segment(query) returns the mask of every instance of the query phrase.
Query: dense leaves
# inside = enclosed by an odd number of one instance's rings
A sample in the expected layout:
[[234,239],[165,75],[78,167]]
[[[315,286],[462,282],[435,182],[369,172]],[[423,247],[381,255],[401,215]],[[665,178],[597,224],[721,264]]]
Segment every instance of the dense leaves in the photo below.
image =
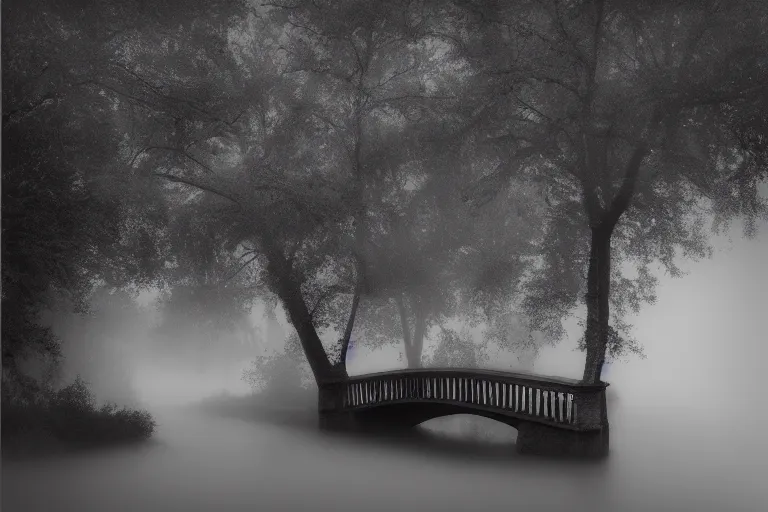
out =
[[708,256],[707,221],[714,217],[716,228],[742,217],[748,236],[768,209],[758,187],[766,177],[767,12],[761,2],[659,2],[530,0],[512,3],[463,1],[439,2],[295,1],[262,4],[165,1],[148,10],[142,2],[106,3],[94,9],[66,9],[58,1],[11,2],[10,18],[20,29],[4,32],[3,259],[3,315],[12,314],[14,327],[4,330],[4,358],[34,345],[53,353],[56,343],[35,320],[53,290],[85,298],[95,282],[124,287],[157,284],[166,335],[180,339],[195,327],[213,343],[218,329],[238,330],[257,299],[282,305],[317,381],[345,374],[345,355],[351,337],[375,344],[402,341],[410,366],[420,365],[424,341],[433,332],[444,332],[440,347],[453,347],[463,337],[442,330],[451,319],[483,327],[488,340],[533,354],[541,343],[561,339],[563,319],[585,304],[586,380],[595,380],[606,353],[640,352],[625,318],[656,298],[652,265],[659,262],[674,276],[676,256],[698,258]]

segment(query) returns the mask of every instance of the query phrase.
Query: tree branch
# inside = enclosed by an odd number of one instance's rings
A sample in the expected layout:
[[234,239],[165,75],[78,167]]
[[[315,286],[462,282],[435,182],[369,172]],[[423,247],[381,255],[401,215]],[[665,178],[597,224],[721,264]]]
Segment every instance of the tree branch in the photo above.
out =
[[258,258],[259,254],[255,254],[254,256],[243,264],[233,273],[224,280],[225,283],[230,281],[235,277],[254,261]]
[[625,167],[624,178],[617,194],[612,201],[603,220],[607,227],[613,228],[629,205],[635,190],[635,187],[641,166],[643,161],[649,152],[648,141],[649,132],[651,132],[662,119],[662,109],[659,105],[655,110],[643,137],[641,141],[639,141]]
[[177,153],[189,159],[210,174],[215,174],[213,170],[207,165],[193,156],[183,149],[170,146],[148,146],[137,153],[131,160],[130,165],[132,167],[138,157],[147,152],[153,150],[164,150]]
[[238,198],[233,194],[222,190],[218,190],[217,188],[210,185],[200,183],[190,179],[179,176],[161,172],[154,172],[153,176],[165,179],[172,182],[184,184],[229,200],[241,207],[242,205],[239,198]]

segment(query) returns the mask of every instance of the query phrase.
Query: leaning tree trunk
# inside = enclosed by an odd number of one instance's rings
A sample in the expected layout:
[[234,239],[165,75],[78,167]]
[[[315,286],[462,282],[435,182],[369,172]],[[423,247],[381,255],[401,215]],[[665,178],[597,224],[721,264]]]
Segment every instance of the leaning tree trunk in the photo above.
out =
[[267,270],[278,296],[287,312],[292,325],[296,330],[313,374],[315,380],[318,385],[333,379],[347,376],[345,366],[334,366],[329,359],[313,323],[311,314],[301,293],[300,285],[292,274],[290,264],[280,248],[269,235],[262,235],[261,240],[267,260]]
[[354,294],[349,317],[341,342],[341,346],[339,360],[337,366],[343,373],[346,373],[346,362],[349,346],[357,312],[358,310],[361,293],[360,286],[357,286]]
[[612,230],[604,227],[593,227],[591,231],[591,242],[589,264],[587,280],[587,322],[585,335],[586,347],[586,358],[583,379],[585,383],[595,384],[600,382],[601,375],[608,343],[609,321],[610,276],[611,253],[610,246]]

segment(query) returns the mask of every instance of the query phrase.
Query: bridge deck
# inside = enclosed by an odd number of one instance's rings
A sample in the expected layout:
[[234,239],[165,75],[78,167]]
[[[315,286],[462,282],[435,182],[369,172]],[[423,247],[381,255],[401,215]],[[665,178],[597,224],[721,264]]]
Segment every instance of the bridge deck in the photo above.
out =
[[321,386],[319,408],[321,413],[344,412],[362,412],[377,408],[391,410],[393,415],[408,408],[407,404],[423,404],[422,417],[446,415],[447,411],[477,413],[499,418],[508,418],[510,422],[527,421],[573,431],[600,430],[607,422],[605,395],[606,383],[591,385],[572,379],[513,372],[451,368],[447,369],[409,369],[356,376],[325,383]]

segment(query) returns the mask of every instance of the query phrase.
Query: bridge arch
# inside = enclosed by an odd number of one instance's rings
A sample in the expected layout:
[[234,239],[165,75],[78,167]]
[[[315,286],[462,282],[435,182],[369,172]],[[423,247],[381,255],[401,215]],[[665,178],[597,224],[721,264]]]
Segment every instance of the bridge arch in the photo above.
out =
[[495,420],[515,428],[518,433],[517,450],[522,453],[592,456],[606,456],[608,447],[608,425],[605,398],[606,384],[588,385],[574,380],[524,374],[481,370],[437,369],[392,371],[326,382],[319,387],[320,428],[393,431],[409,429],[432,419],[459,414],[470,414]]
[[412,428],[434,419],[458,415],[469,415],[491,419],[517,429],[523,420],[486,409],[459,404],[432,402],[421,402],[413,401],[388,404],[384,404],[357,412],[355,419],[359,426],[368,430],[379,429],[401,429]]

